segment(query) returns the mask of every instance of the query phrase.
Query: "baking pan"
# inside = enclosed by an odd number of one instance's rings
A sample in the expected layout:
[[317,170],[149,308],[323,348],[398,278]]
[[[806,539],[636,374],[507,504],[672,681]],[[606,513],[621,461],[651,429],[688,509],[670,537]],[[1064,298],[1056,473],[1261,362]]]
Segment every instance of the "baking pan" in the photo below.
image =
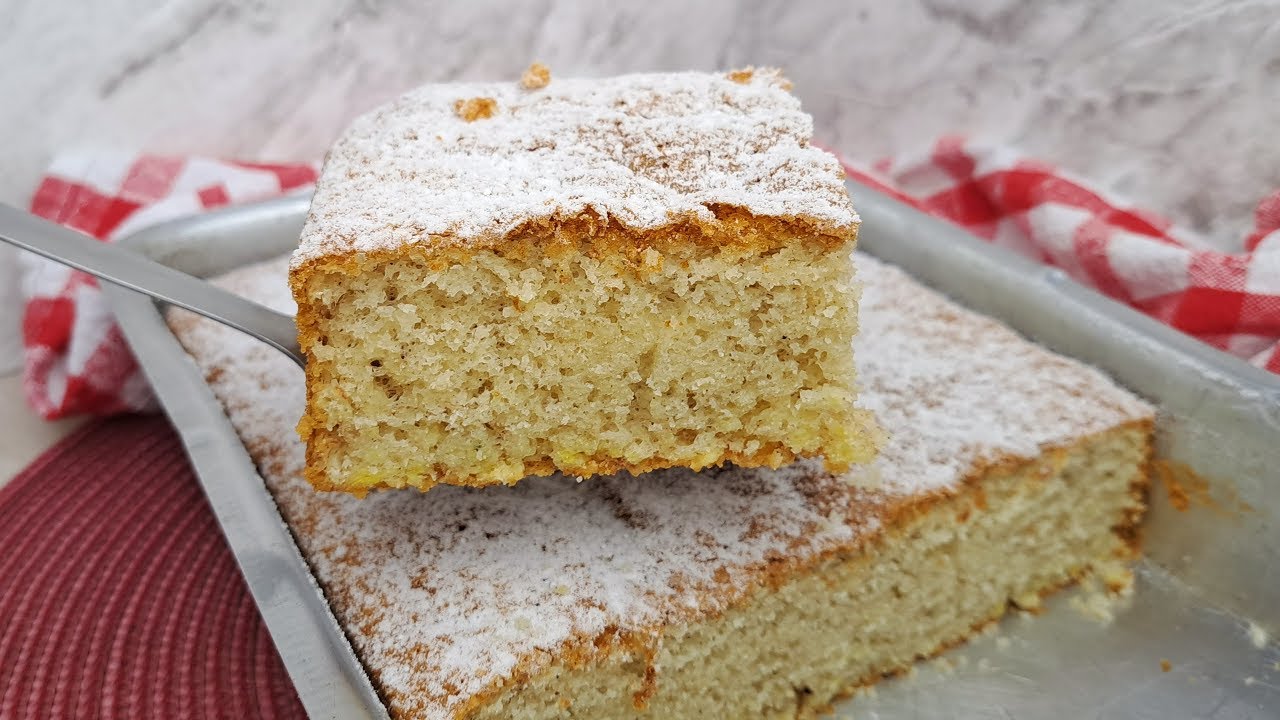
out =
[[[1097,605],[1098,596],[1080,588],[1057,594],[1042,615],[1012,614],[989,633],[835,708],[836,717],[885,718],[1183,718],[1280,718],[1280,646],[1270,641],[1280,622],[1280,379],[1173,331],[1050,270],[973,238],[966,233],[862,186],[849,185],[862,218],[861,246],[968,306],[1003,320],[1039,343],[1099,367],[1158,406],[1158,475],[1174,480],[1181,490],[1176,507],[1158,480],[1154,483],[1145,534],[1146,557],[1137,566],[1134,596]],[[314,718],[384,718],[388,714],[339,626],[256,470],[201,374],[169,331],[156,304],[128,291],[107,287],[107,293],[126,336],[179,433],[308,714]],[[165,224],[120,240],[123,246],[195,275],[208,276],[289,252],[296,244],[309,198],[295,196]]]

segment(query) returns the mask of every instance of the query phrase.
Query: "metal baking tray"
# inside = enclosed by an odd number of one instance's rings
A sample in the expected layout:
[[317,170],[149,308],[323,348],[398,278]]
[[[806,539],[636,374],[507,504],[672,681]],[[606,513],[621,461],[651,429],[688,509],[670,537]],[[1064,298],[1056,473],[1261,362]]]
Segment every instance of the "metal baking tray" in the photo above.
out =
[[[1156,480],[1145,530],[1146,558],[1138,564],[1135,594],[1105,623],[1080,610],[1086,591],[1075,588],[1054,596],[1040,616],[1012,614],[990,632],[836,707],[835,716],[867,718],[1275,718],[1280,717],[1280,646],[1268,640],[1280,629],[1280,379],[1180,334],[1072,282],[1061,273],[1022,259],[862,186],[849,185],[863,219],[860,246],[970,307],[1003,320],[1039,343],[1099,367],[1158,406],[1158,456],[1190,471],[1192,507],[1177,510]],[[125,334],[179,433],[305,708],[312,718],[385,718],[387,712],[336,621],[253,464],[200,373],[165,325],[157,304],[127,291],[108,287],[109,297]],[[309,198],[294,196],[158,226],[121,240],[123,246],[195,275],[209,276],[290,251],[296,244]]]

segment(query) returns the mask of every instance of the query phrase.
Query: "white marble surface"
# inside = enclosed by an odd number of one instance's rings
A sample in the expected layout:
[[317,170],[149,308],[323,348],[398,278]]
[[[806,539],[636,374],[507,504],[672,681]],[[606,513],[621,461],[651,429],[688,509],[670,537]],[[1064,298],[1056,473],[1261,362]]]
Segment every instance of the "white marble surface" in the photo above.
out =
[[[343,0],[148,1],[0,0],[0,99],[0,133],[5,139],[0,201],[23,204],[50,154],[61,147],[92,145],[289,160],[317,158],[349,117],[418,83],[443,80],[514,78],[531,59],[542,60],[557,74],[601,75],[633,70],[710,69],[759,64],[784,66],[815,120],[821,141],[851,157],[869,159],[920,147],[940,134],[957,131],[1006,141],[1112,188],[1199,231],[1224,250],[1237,247],[1265,190],[1280,187],[1280,0],[1080,0],[1066,4],[1026,0],[810,0],[806,2],[702,2],[647,0],[643,3]],[[17,322],[12,255],[0,253],[0,372],[13,367]],[[28,422],[12,393],[0,394],[0,425]]]

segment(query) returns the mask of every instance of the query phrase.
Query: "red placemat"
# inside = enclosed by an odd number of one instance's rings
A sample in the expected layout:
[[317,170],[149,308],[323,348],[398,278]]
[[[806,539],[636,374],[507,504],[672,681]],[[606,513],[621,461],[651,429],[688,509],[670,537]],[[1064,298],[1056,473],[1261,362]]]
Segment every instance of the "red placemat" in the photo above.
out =
[[305,718],[305,714],[173,429],[163,417],[128,416],[87,425],[52,448],[0,491],[0,714],[0,718]]

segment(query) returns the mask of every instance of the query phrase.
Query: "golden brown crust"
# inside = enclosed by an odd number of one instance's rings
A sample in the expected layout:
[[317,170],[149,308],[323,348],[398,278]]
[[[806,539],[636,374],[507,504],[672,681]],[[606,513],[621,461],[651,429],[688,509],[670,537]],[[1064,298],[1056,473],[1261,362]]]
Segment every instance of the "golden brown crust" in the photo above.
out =
[[309,298],[299,295],[306,278],[315,273],[337,273],[355,277],[389,261],[407,261],[428,265],[461,261],[474,252],[493,251],[505,257],[520,258],[535,250],[541,253],[569,252],[598,257],[622,257],[639,266],[646,250],[668,251],[692,246],[737,249],[745,253],[761,253],[800,241],[828,250],[855,249],[858,227],[833,225],[818,218],[802,217],[783,218],[755,216],[745,209],[731,206],[714,206],[715,220],[707,223],[695,217],[677,217],[665,226],[648,230],[632,229],[613,218],[605,219],[590,210],[571,217],[528,221],[509,233],[466,239],[449,236],[432,236],[431,242],[373,251],[350,251],[301,260],[290,268],[290,285],[299,304]]
[[1148,417],[1122,426],[1126,428],[1139,429],[1147,440],[1145,447],[1145,453],[1140,470],[1130,486],[1130,494],[1136,503],[1128,511],[1122,523],[1114,529],[1118,536],[1126,540],[1126,545],[1132,559],[1141,556],[1143,538],[1141,530],[1141,523],[1147,509],[1155,463],[1154,450],[1154,442],[1155,422],[1154,417]]
[[[696,454],[680,457],[656,457],[634,463],[603,454],[588,456],[578,463],[555,463],[549,457],[524,461],[524,477],[546,477],[558,472],[580,478],[611,475],[624,471],[634,475],[670,468],[683,467],[696,471],[729,463],[744,467],[767,467],[775,469],[800,458],[817,457],[821,453],[797,454],[780,443],[770,442],[754,453],[743,453],[727,450],[714,458]],[[310,410],[299,424],[299,434],[308,439],[307,464],[304,473],[307,480],[319,491],[344,491],[363,498],[369,490],[394,487],[383,483],[356,488],[332,484],[326,477],[323,469],[324,459],[337,448],[333,436],[326,431],[312,429],[313,416]],[[413,476],[410,485],[424,491],[441,484],[482,487],[494,484],[489,478],[477,475],[459,476],[439,466]],[[826,469],[834,473],[847,471],[848,465],[827,462]]]

